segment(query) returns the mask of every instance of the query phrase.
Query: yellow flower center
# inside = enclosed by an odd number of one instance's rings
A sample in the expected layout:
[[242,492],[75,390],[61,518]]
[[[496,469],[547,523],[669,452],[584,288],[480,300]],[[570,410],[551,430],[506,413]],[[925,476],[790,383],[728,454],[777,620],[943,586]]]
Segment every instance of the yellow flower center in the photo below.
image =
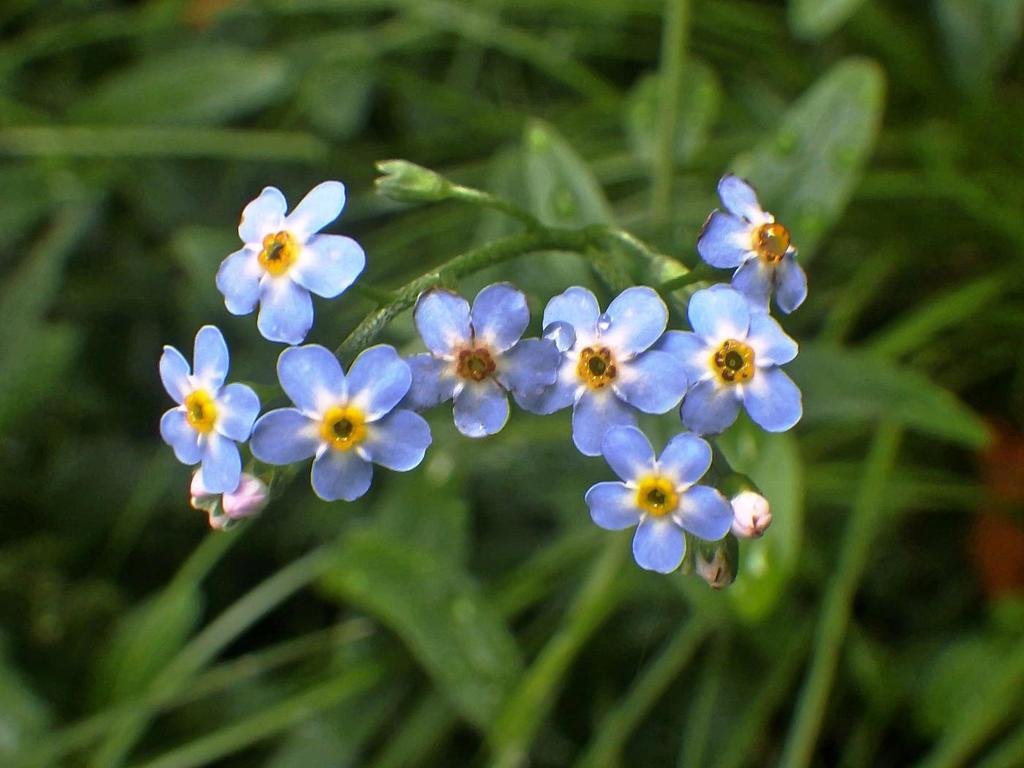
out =
[[336,406],[327,410],[323,417],[320,429],[321,438],[335,450],[347,451],[355,447],[364,441],[367,435],[365,416],[361,410],[352,406],[340,407]]
[[298,258],[299,246],[289,232],[283,231],[266,235],[262,243],[263,247],[258,257],[259,264],[270,274],[276,277],[285,273]]
[[478,347],[474,348],[465,348],[459,351],[456,361],[456,372],[459,377],[479,382],[492,375],[496,369],[496,365],[489,349],[485,347]]
[[592,389],[601,389],[611,383],[617,376],[617,366],[610,350],[606,347],[586,347],[581,350],[578,360],[577,375],[580,380]]
[[186,396],[184,403],[187,421],[192,428],[203,434],[211,432],[214,428],[217,416],[217,409],[214,399],[204,390],[197,390]]
[[642,479],[637,487],[636,504],[648,514],[656,517],[660,517],[672,512],[678,507],[679,497],[674,487],[668,479],[660,476],[652,475]]
[[760,257],[771,264],[780,262],[791,245],[791,239],[789,231],[783,225],[776,223],[768,223],[762,225],[755,230],[753,238],[753,246]]
[[731,384],[743,383],[750,380],[754,375],[755,371],[754,360],[754,351],[748,344],[731,339],[725,341],[712,357],[711,362],[713,368],[724,382]]

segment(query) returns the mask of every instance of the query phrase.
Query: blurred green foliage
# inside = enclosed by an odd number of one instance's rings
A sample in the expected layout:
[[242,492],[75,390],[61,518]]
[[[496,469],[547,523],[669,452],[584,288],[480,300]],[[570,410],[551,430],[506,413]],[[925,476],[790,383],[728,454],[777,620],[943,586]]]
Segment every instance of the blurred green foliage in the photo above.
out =
[[[520,0],[6,0],[0,11],[0,464],[0,761],[4,766],[302,766],[531,765],[894,766],[1020,765],[1024,739],[1024,609],[1018,592],[984,589],[976,574],[990,550],[967,545],[979,514],[1023,519],[978,469],[994,421],[1013,434],[1024,426],[1024,152],[1020,0]],[[543,419],[516,412],[503,434],[481,443],[459,438],[443,410],[431,419],[436,441],[423,467],[409,475],[386,474],[359,504],[325,504],[314,499],[301,472],[256,522],[216,535],[187,504],[188,473],[160,443],[155,424],[167,404],[155,368],[162,343],[186,346],[204,321],[226,330],[236,376],[272,393],[275,348],[257,337],[252,317],[229,317],[212,283],[217,264],[234,246],[239,209],[268,183],[294,198],[325,177],[345,180],[350,202],[335,230],[358,237],[368,252],[367,284],[390,290],[467,250],[520,230],[514,219],[459,202],[403,207],[372,194],[375,160],[401,156],[521,205],[552,226],[620,226],[655,246],[654,257],[611,235],[588,261],[566,252],[533,254],[462,278],[465,293],[495,278],[513,279],[527,290],[536,319],[549,295],[580,282],[607,296],[619,283],[668,281],[696,263],[695,240],[723,170],[742,171],[791,230],[810,271],[811,299],[783,324],[803,345],[792,372],[804,392],[806,418],[793,434],[770,437],[742,423],[720,446],[771,498],[775,523],[762,540],[743,543],[739,578],[726,592],[712,592],[693,576],[645,574],[628,561],[628,539],[593,529],[581,496],[606,471],[572,450],[566,413]],[[335,348],[375,304],[370,290],[319,304],[312,340]],[[417,349],[407,312],[383,332],[405,352]],[[1024,468],[989,448],[985,460],[1011,476]],[[645,424],[658,441],[675,429],[669,417]],[[687,289],[671,294],[677,324]]]

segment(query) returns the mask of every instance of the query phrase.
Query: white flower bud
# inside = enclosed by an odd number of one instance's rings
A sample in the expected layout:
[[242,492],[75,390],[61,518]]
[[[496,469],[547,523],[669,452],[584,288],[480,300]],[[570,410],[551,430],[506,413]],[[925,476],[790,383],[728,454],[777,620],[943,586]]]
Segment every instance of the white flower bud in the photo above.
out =
[[761,495],[752,491],[743,491],[732,498],[731,503],[733,510],[734,517],[731,529],[734,535],[740,538],[756,538],[761,536],[770,525],[772,518],[768,501]]

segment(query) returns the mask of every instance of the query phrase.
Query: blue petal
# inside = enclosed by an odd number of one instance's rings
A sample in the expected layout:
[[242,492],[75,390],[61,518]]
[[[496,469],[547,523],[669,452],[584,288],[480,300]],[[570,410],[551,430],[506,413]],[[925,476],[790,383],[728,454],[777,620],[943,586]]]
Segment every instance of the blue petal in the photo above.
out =
[[714,350],[704,339],[694,333],[679,331],[667,331],[654,349],[670,354],[682,364],[688,382],[690,386],[714,374],[709,363]]
[[665,352],[650,349],[632,360],[618,363],[619,375],[614,384],[615,391],[624,401],[646,413],[658,414],[665,413],[679,404],[687,389],[687,378],[684,365],[681,360]]
[[165,345],[159,363],[159,372],[164,388],[174,401],[181,404],[186,396],[190,393],[193,387],[190,377],[190,368],[188,363],[176,348]]
[[598,318],[601,314],[598,302],[593,293],[584,287],[574,286],[549,300],[544,312],[542,326],[546,328],[556,322],[564,322],[573,326],[577,335],[592,336],[595,332]]
[[202,437],[203,451],[201,473],[201,484],[212,494],[229,493],[238,488],[241,478],[241,460],[237,445],[225,436],[212,432]]
[[556,383],[537,392],[525,392],[514,389],[512,393],[518,405],[523,409],[529,412],[542,415],[548,415],[570,406],[575,402],[580,383],[576,373],[576,361],[563,356],[558,369]]
[[498,359],[495,376],[504,387],[512,392],[537,393],[556,382],[562,357],[553,343],[546,339],[526,339],[518,342]]
[[611,468],[623,481],[630,482],[638,481],[643,475],[650,474],[654,469],[655,458],[653,448],[644,433],[635,426],[614,426],[605,433],[602,443],[602,455]]
[[773,284],[774,267],[768,264],[760,258],[752,258],[743,264],[734,274],[731,281],[732,287],[741,292],[747,299],[753,309],[757,312],[766,312]]
[[363,270],[365,265],[365,253],[359,244],[350,238],[336,235],[315,235],[301,248],[299,258],[289,272],[289,276],[297,283],[317,295],[326,298],[334,298],[350,287]]
[[258,304],[260,291],[259,284],[264,271],[259,263],[257,253],[252,249],[247,247],[231,254],[222,261],[215,278],[216,286],[224,297],[225,305],[229,312],[235,315],[244,315],[253,311]]
[[776,268],[776,275],[777,289],[776,300],[780,310],[788,314],[800,306],[807,297],[807,279],[803,269],[796,260],[794,254],[788,253]]
[[747,181],[733,174],[727,174],[721,178],[718,184],[718,193],[723,205],[733,214],[753,222],[759,222],[764,219],[764,214],[759,202],[755,191]]
[[721,433],[733,423],[737,417],[740,405],[740,395],[735,386],[719,386],[716,381],[710,379],[701,382],[690,389],[684,398],[681,408],[681,419],[686,427],[699,434],[714,434]]
[[193,369],[195,378],[215,393],[223,384],[229,368],[229,355],[226,343],[221,332],[217,327],[210,325],[204,325],[198,332],[195,338],[193,361]]
[[798,344],[786,334],[778,323],[773,318],[766,314],[753,314],[751,320],[750,329],[747,341],[754,351],[755,355],[754,360],[756,365],[760,367],[785,364],[794,359],[798,352]]
[[780,432],[788,430],[798,422],[802,415],[802,399],[800,391],[790,378],[780,369],[772,367],[757,370],[753,378],[742,387],[744,404],[752,420],[768,432]]
[[623,291],[609,304],[606,315],[610,321],[608,329],[602,332],[602,339],[607,342],[621,359],[631,357],[645,351],[657,341],[665,331],[668,319],[668,309],[661,297],[652,288],[645,286],[634,286]]
[[691,433],[680,433],[671,438],[656,463],[660,472],[671,479],[676,487],[693,485],[708,471],[712,462],[712,451],[710,445],[704,440]]
[[202,449],[199,443],[199,434],[188,424],[184,408],[173,408],[164,413],[160,422],[160,431],[162,439],[172,448],[177,459],[184,464],[193,465],[200,461],[202,454]]
[[313,323],[313,311],[312,300],[308,291],[285,276],[276,278],[267,275],[260,282],[260,310],[257,322],[257,326],[261,334],[268,340],[290,344],[300,344],[304,339]]
[[592,456],[600,455],[604,436],[608,429],[617,425],[636,425],[636,411],[624,403],[612,392],[606,389],[601,391],[586,390],[574,406],[572,419],[573,441],[579,451],[585,455]]
[[432,441],[429,425],[420,415],[408,410],[400,409],[392,412],[379,421],[367,426],[367,437],[364,446],[371,461],[396,471],[408,471],[419,465]]
[[733,511],[729,501],[718,491],[705,485],[696,485],[686,490],[681,497],[679,509],[673,514],[679,525],[685,530],[707,541],[716,541],[724,537],[731,527],[733,519]]
[[319,418],[328,408],[348,401],[349,391],[340,363],[331,351],[318,344],[285,349],[280,355],[277,364],[278,378],[286,394],[299,409],[310,417]]
[[425,410],[436,406],[452,398],[457,379],[452,369],[452,361],[436,358],[431,353],[422,353],[406,358],[412,377],[411,385],[401,405],[417,410]]
[[586,492],[585,499],[592,518],[597,525],[607,530],[621,530],[638,524],[639,512],[636,505],[636,492],[620,482],[602,482],[594,485]]
[[398,354],[394,347],[382,344],[371,347],[360,353],[349,368],[347,379],[350,402],[364,412],[367,421],[375,421],[391,411],[406,395],[410,388],[412,375],[409,365]]
[[281,231],[287,204],[285,198],[276,187],[265,187],[259,196],[246,205],[243,210],[238,230],[242,242],[262,247],[262,240],[265,235]]
[[262,462],[275,465],[286,465],[308,458],[316,453],[320,441],[317,423],[294,408],[284,408],[271,411],[259,418],[253,427],[250,447],[254,456]]
[[232,383],[222,389],[217,399],[218,418],[216,424],[217,431],[234,441],[243,442],[249,438],[255,420],[259,413],[260,403],[256,393],[248,386],[238,383]]
[[633,540],[633,552],[635,561],[644,569],[663,573],[669,573],[677,569],[681,563],[686,549],[685,537],[682,530],[671,520],[664,518],[659,519],[648,517],[640,522]]
[[751,240],[751,225],[741,219],[729,214],[716,210],[711,213],[703,226],[697,242],[698,253],[705,262],[716,268],[734,268],[752,257]]
[[362,458],[354,451],[339,451],[328,448],[314,460],[311,473],[311,481],[313,489],[317,496],[326,501],[334,501],[338,500],[353,501],[364,495],[370,487],[373,473],[372,464]]
[[471,339],[472,333],[469,304],[464,298],[450,291],[442,289],[431,289],[419,297],[414,310],[414,319],[418,332],[429,350],[439,356],[452,356],[454,347],[467,343]]
[[483,288],[475,298],[471,313],[473,329],[476,339],[489,345],[499,352],[507,350],[519,340],[529,323],[529,312],[525,295],[509,283],[496,283]]
[[345,189],[343,183],[336,181],[325,181],[314,187],[299,203],[285,219],[284,228],[290,232],[301,242],[305,242],[312,235],[335,220],[339,215],[345,204]]
[[459,432],[469,437],[481,437],[499,432],[508,420],[510,410],[506,393],[494,380],[486,379],[480,382],[467,382],[461,391],[454,397],[454,421]]
[[725,285],[717,285],[695,292],[690,299],[688,310],[688,316],[694,331],[710,343],[715,345],[727,339],[743,340],[747,334],[750,322],[750,310],[746,299],[737,291]]

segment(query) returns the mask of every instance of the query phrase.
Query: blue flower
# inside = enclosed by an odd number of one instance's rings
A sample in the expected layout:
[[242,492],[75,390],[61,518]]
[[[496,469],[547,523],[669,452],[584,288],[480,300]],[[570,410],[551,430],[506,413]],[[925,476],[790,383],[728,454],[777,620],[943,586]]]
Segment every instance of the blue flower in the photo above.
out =
[[268,340],[297,345],[304,340],[313,322],[313,307],[310,292],[325,298],[334,298],[350,286],[365,267],[365,253],[355,241],[345,236],[316,234],[339,216],[345,202],[345,188],[339,181],[326,181],[314,187],[286,217],[287,202],[281,192],[270,186],[244,208],[238,231],[244,247],[228,256],[220,265],[215,283],[224,296],[228,311],[236,315],[249,314],[259,303],[258,330]]
[[479,292],[472,306],[460,295],[441,289],[429,290],[419,297],[414,312],[416,326],[429,352],[413,356],[408,361],[413,373],[413,383],[405,402],[412,408],[425,409],[454,398],[454,419],[457,430],[469,437],[482,437],[500,432],[509,417],[508,391],[518,397],[539,393],[543,388],[555,382],[560,355],[554,343],[546,339],[520,339],[529,322],[529,312],[524,294],[508,283],[498,283],[486,287]]
[[254,457],[269,464],[286,465],[315,456],[310,479],[315,493],[326,501],[358,499],[368,491],[372,478],[372,462],[396,471],[408,471],[420,464],[431,441],[430,429],[423,418],[409,410],[395,409],[410,387],[411,371],[392,346],[378,345],[364,350],[353,362],[346,376],[334,354],[318,344],[284,349],[277,362],[279,383],[296,407],[273,410],[260,418],[254,426],[251,447]]
[[603,315],[594,295],[587,289],[576,286],[549,300],[543,319],[546,335],[556,339],[562,353],[557,382],[537,395],[516,396],[520,406],[532,412],[546,415],[573,405],[572,427],[574,444],[584,455],[599,456],[605,432],[612,426],[635,424],[637,410],[649,413],[665,413],[677,405],[687,389],[686,372],[680,361],[665,352],[649,349],[662,336],[667,324],[669,310],[653,289],[641,286],[627,289],[614,299]]
[[790,378],[778,367],[794,359],[798,350],[797,343],[784,333],[776,321],[766,314],[752,310],[742,294],[723,284],[695,292],[689,301],[688,314],[694,332],[669,331],[658,345],[684,364],[690,384],[680,410],[682,421],[689,429],[702,434],[720,433],[736,420],[741,402],[755,422],[769,432],[786,431],[798,422],[802,414],[801,393]]
[[697,243],[698,252],[704,261],[717,268],[738,268],[732,277],[732,286],[739,290],[759,309],[767,309],[772,291],[776,290],[776,301],[782,312],[789,313],[801,305],[807,294],[807,281],[805,273],[796,260],[796,249],[792,246],[789,231],[761,208],[754,190],[748,183],[734,175],[726,175],[719,181],[718,188],[720,198],[727,212],[716,210],[707,219]]
[[706,485],[696,485],[711,465],[712,451],[707,442],[691,433],[683,433],[671,438],[657,460],[650,443],[642,431],[632,426],[617,426],[608,430],[602,443],[602,453],[609,465],[622,481],[600,482],[590,487],[585,497],[592,518],[602,529],[617,530],[638,526],[633,541],[633,557],[642,568],[663,573],[674,571],[682,562],[686,549],[685,531],[708,541],[720,540],[730,529],[733,519],[732,507],[720,492]]
[[200,329],[195,338],[192,369],[180,351],[166,345],[158,365],[163,386],[178,406],[165,412],[160,422],[161,436],[173,449],[178,460],[187,465],[201,463],[200,482],[210,493],[220,494],[234,491],[239,485],[241,474],[241,461],[237,443],[248,439],[260,407],[259,399],[250,387],[237,383],[224,385],[229,366],[229,353],[223,336],[218,328],[209,324]]

